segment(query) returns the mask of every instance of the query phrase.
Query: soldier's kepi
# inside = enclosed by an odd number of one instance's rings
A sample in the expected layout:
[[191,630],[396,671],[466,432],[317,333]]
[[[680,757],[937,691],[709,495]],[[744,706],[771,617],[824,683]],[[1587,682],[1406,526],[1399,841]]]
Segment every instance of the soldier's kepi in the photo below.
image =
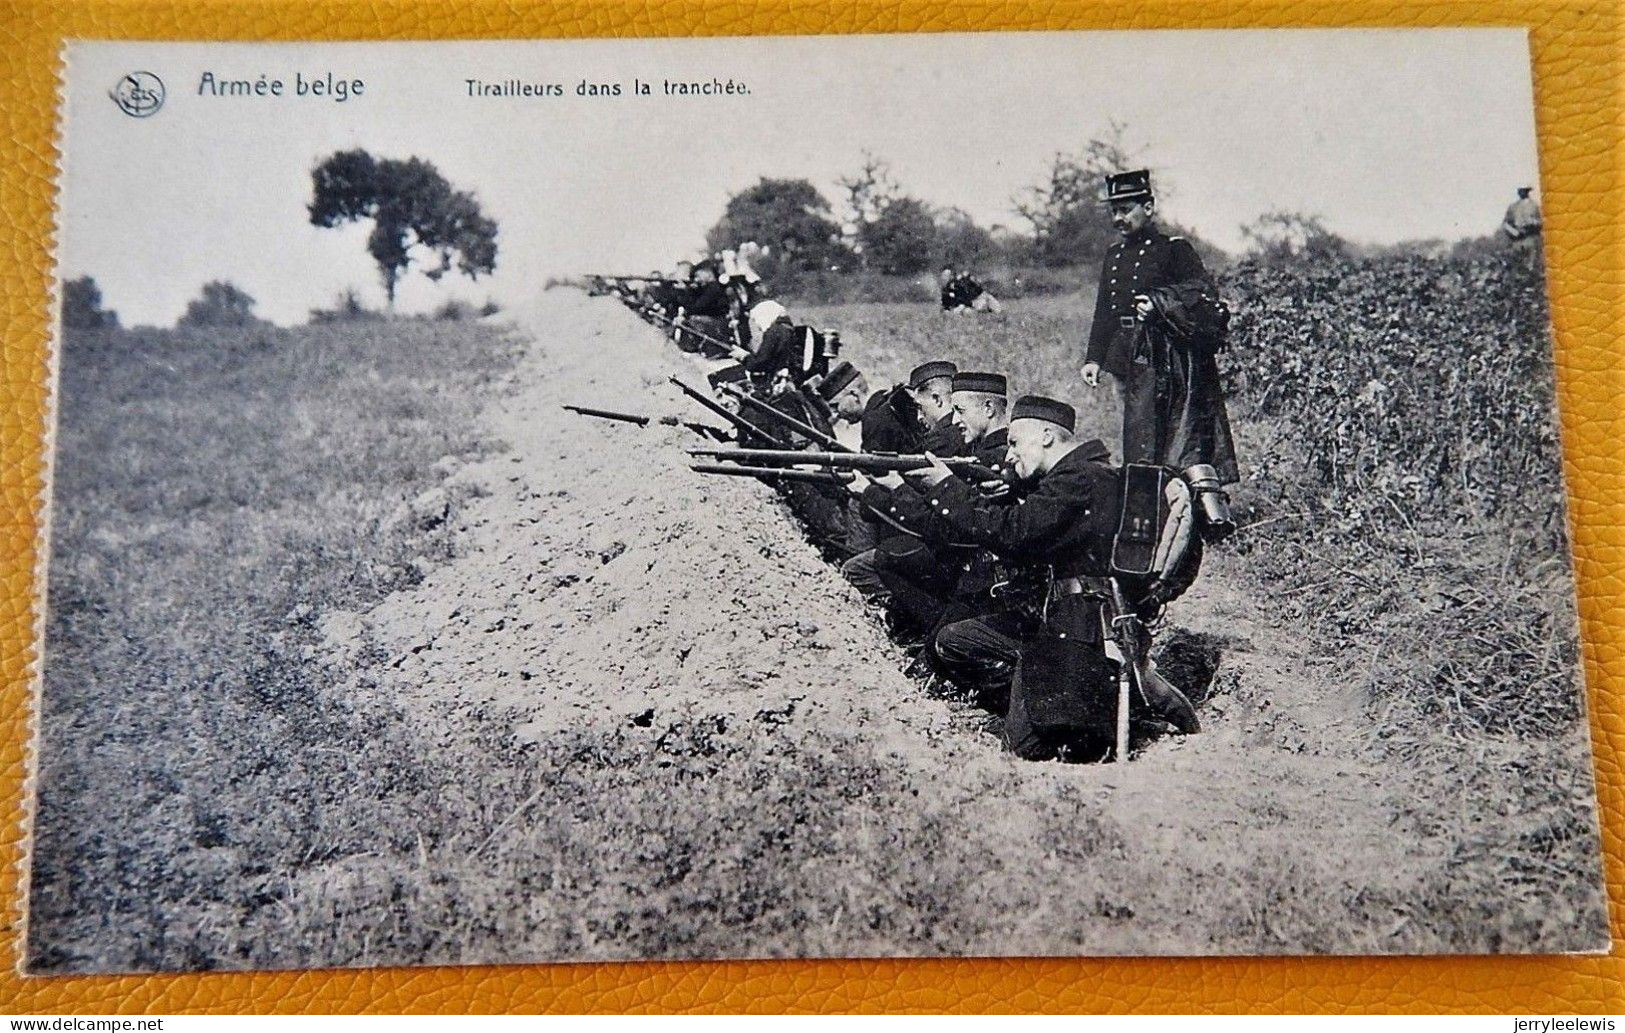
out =
[[1207,272],[1190,241],[1163,233],[1154,223],[1155,202],[1148,170],[1108,175],[1104,196],[1121,239],[1110,248],[1103,262],[1082,376],[1094,388],[1104,370],[1121,384],[1123,406],[1122,461],[1162,465],[1181,471],[1197,465],[1211,465],[1222,484],[1240,479],[1214,352],[1214,342],[1191,330],[1200,307],[1216,305]]

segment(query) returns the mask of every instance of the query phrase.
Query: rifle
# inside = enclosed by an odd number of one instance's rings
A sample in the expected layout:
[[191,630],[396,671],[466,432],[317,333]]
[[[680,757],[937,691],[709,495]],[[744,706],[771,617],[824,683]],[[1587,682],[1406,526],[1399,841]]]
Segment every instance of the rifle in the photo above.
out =
[[720,442],[732,440],[724,429],[707,424],[680,420],[673,416],[654,417],[566,404],[563,409],[585,416],[646,427],[653,421],[665,426],[680,426],[693,432]]
[[731,476],[749,476],[764,480],[795,481],[829,484],[844,484],[847,480],[834,472],[775,467],[762,467],[721,464],[697,463],[689,468],[695,472]]
[[821,445],[827,450],[833,452],[854,453],[856,451],[833,437],[788,414],[783,412],[730,384],[722,384],[721,389],[763,415]]
[[[728,449],[689,449],[690,455],[767,464],[822,466],[838,470],[857,470],[867,472],[910,472],[930,467],[930,461],[925,455],[906,455],[889,453],[828,452],[732,448]],[[939,460],[957,475],[966,480],[980,482],[1002,481],[1006,479],[1002,472],[966,457],[952,457]]]
[[651,308],[639,310],[645,315],[653,318],[680,332],[691,336],[729,352],[739,345],[729,343],[688,326],[680,323]]
[[747,434],[782,447],[786,443],[775,435],[762,429],[743,417],[731,412],[675,376],[668,379],[681,390],[686,396],[711,412],[733,425],[742,437]]

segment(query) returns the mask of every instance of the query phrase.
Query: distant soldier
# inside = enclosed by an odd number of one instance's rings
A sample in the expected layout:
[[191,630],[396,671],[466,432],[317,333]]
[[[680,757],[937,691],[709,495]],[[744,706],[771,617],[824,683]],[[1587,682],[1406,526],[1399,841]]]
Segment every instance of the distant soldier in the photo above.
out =
[[1512,242],[1525,244],[1538,239],[1542,231],[1542,217],[1539,205],[1531,195],[1533,190],[1528,187],[1520,187],[1517,192],[1519,198],[1511,204],[1507,210],[1500,228],[1501,232]]
[[1123,411],[1122,450],[1124,463],[1164,465],[1182,471],[1198,463],[1213,466],[1224,484],[1240,479],[1214,351],[1218,341],[1204,335],[1212,321],[1201,318],[1222,311],[1200,258],[1188,240],[1163,234],[1152,222],[1155,206],[1148,170],[1108,175],[1105,198],[1122,239],[1110,248],[1103,263],[1082,376],[1087,386],[1097,387],[1102,369],[1115,377],[1121,388]]
[[726,357],[728,353],[730,296],[717,279],[716,268],[710,262],[703,262],[693,268],[694,285],[687,297],[684,311],[678,320],[680,332],[678,342],[680,349],[689,352],[699,352],[713,358]]
[[645,301],[667,320],[674,319],[688,304],[692,278],[693,263],[681,261],[676,264],[674,273],[668,280],[656,273],[643,293]]
[[942,310],[952,312],[964,312],[971,311],[997,313],[1003,310],[1001,304],[978,280],[967,271],[957,272],[951,267],[945,267],[941,272],[942,285],[940,297]]

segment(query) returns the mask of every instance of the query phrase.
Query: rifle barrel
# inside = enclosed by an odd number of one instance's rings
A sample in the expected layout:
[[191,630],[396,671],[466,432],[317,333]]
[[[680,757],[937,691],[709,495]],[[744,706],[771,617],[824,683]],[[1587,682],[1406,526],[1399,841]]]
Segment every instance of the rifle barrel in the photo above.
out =
[[618,422],[634,424],[641,427],[646,427],[651,421],[651,417],[567,404],[562,407],[569,411],[585,416]]
[[682,333],[691,335],[703,341],[724,349],[731,349],[735,346],[691,327],[686,325],[680,325],[676,321],[653,309],[645,309],[645,314],[654,318],[667,325],[677,329]]
[[750,434],[760,439],[782,446],[786,443],[776,435],[764,430],[743,417],[731,412],[699,391],[675,376],[670,376],[669,381],[675,385],[688,397],[704,408],[727,421],[742,434]]
[[[856,470],[910,472],[928,467],[931,461],[923,455],[907,455],[884,453],[828,452],[734,448],[730,449],[692,449],[689,454],[739,462],[746,461],[754,463],[815,465]],[[970,480],[989,481],[1005,479],[1002,473],[967,457],[950,457],[939,460],[956,474]]]
[[695,472],[728,476],[748,476],[763,480],[783,480],[830,484],[845,484],[846,480],[833,472],[774,467],[759,467],[728,464],[714,464],[698,463],[689,468]]
[[724,384],[721,389],[749,406],[754,410],[784,426],[816,442],[832,452],[851,453],[856,451],[833,437],[729,384]]

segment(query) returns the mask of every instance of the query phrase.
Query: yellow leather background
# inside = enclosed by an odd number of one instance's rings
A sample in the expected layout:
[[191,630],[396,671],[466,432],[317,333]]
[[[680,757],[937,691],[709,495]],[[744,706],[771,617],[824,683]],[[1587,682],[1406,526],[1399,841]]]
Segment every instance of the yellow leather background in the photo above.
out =
[[1625,450],[1617,417],[1625,360],[1620,304],[1620,255],[1623,14],[1610,0],[1547,2],[1348,0],[1153,2],[1127,7],[1031,0],[985,3],[651,2],[526,2],[403,3],[391,0],[271,3],[260,0],[0,2],[0,252],[6,263],[0,289],[4,326],[0,411],[0,577],[0,923],[7,950],[0,981],[0,1012],[660,1010],[1029,1010],[1262,1011],[1443,1010],[1544,1012],[1625,1011],[1625,953],[1587,958],[924,961],[594,965],[110,978],[23,979],[12,972],[22,926],[23,787],[34,621],[32,609],[46,395],[47,323],[52,215],[54,77],[63,38],[258,40],[525,37],[1169,27],[1523,25],[1531,29],[1565,445],[1616,944],[1625,934],[1619,887],[1625,886],[1625,704],[1625,615],[1619,604],[1625,568]]

